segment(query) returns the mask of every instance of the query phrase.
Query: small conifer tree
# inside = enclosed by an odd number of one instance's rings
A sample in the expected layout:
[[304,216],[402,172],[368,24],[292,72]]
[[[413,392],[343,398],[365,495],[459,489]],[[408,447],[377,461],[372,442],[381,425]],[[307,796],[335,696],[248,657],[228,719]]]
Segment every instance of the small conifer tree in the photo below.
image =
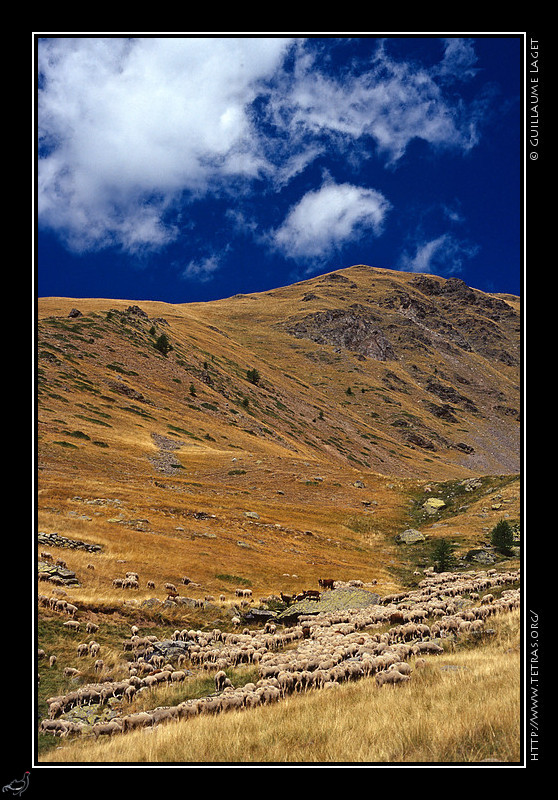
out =
[[491,531],[491,544],[500,552],[506,555],[510,555],[513,544],[513,531],[510,524],[505,520],[500,520]]
[[444,572],[449,570],[453,564],[452,544],[445,539],[439,539],[435,546],[432,555],[436,572]]

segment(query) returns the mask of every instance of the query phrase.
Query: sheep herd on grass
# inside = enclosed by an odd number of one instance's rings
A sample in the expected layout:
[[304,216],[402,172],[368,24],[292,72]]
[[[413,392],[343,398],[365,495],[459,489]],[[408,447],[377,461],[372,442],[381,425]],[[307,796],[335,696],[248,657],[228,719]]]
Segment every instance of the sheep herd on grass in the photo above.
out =
[[[156,636],[140,636],[137,626],[133,627],[130,638],[122,642],[123,652],[133,658],[128,663],[128,679],[86,685],[67,694],[48,698],[49,716],[41,722],[39,731],[61,736],[91,732],[95,737],[116,734],[195,716],[249,708],[276,702],[289,695],[315,689],[334,689],[344,682],[373,677],[377,687],[402,685],[411,681],[413,672],[425,665],[425,658],[445,653],[444,644],[462,636],[482,633],[488,617],[508,612],[520,606],[520,589],[505,587],[520,582],[520,571],[498,572],[494,570],[431,574],[421,580],[415,590],[385,596],[378,605],[338,612],[326,612],[300,616],[296,624],[282,629],[270,622],[262,628],[228,632],[216,628],[210,631],[188,629],[174,630],[170,642],[185,644],[172,665],[162,654]],[[114,698],[123,704],[131,703],[138,694],[165,685],[185,683],[190,672],[187,666],[214,674],[215,693],[201,698],[184,700],[176,705],[129,713],[91,726],[61,717],[77,706],[103,704]],[[255,665],[258,671],[258,682],[235,687],[225,672],[240,665]],[[90,642],[86,653],[92,655]]]

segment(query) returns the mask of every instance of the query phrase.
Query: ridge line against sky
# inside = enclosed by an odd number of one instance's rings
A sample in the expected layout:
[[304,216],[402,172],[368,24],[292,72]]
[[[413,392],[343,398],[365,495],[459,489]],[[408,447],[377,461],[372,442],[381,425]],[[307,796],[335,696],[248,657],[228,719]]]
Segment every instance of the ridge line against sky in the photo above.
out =
[[522,184],[521,119],[524,35],[508,34],[341,36],[71,36],[34,35],[36,70],[36,281],[38,296],[104,297],[189,302],[267,290],[355,264],[457,277],[483,291],[519,294],[521,282]]

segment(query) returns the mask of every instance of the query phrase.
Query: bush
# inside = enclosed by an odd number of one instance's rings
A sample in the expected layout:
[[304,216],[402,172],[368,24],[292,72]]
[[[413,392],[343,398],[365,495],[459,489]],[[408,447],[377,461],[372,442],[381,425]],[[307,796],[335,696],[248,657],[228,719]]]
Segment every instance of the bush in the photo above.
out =
[[260,375],[256,368],[247,371],[247,380],[252,383],[256,385],[258,384],[260,379]]
[[165,356],[170,352],[173,348],[169,341],[167,336],[163,332],[157,339],[155,343],[155,348]]
[[500,552],[506,555],[510,555],[513,544],[513,531],[511,525],[505,520],[500,520],[492,530],[491,533],[491,544]]

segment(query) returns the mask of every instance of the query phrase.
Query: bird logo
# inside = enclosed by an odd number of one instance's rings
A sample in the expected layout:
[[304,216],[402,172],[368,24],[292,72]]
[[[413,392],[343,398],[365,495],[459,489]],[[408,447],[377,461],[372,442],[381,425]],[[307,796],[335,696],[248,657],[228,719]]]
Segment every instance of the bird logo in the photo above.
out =
[[30,772],[26,771],[23,776],[20,780],[14,780],[10,783],[3,786],[2,791],[5,792],[11,792],[13,796],[19,796],[28,788]]

